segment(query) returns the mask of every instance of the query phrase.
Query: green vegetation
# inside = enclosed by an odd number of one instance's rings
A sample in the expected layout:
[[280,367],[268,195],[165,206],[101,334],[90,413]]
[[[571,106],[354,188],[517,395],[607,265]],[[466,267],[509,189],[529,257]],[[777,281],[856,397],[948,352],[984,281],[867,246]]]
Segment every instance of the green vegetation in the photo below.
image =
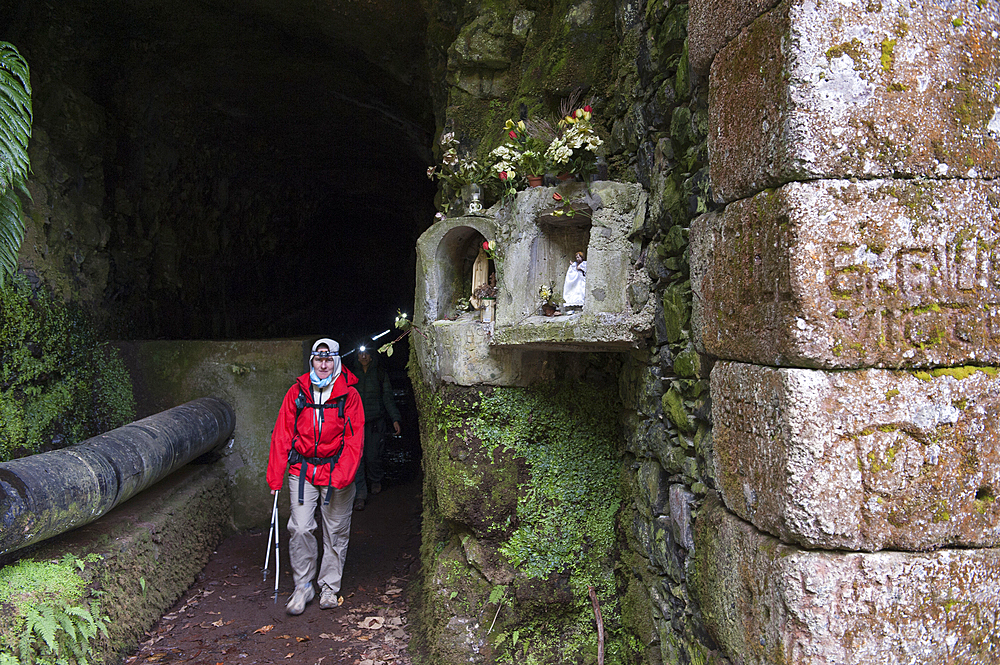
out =
[[934,369],[930,371],[921,371],[923,370],[912,371],[911,374],[920,380],[927,381],[943,376],[950,376],[956,379],[961,380],[968,378],[977,372],[982,372],[986,374],[991,378],[995,378],[998,372],[997,368],[984,366],[971,366],[966,366]]
[[9,459],[69,445],[126,424],[134,418],[135,407],[130,378],[116,350],[99,342],[93,328],[81,311],[54,298],[44,289],[33,290],[24,277],[15,277],[10,288],[0,291],[0,459]]
[[518,527],[500,550],[515,567],[523,569],[528,576],[543,579],[554,572],[571,569],[574,573],[578,591],[585,591],[588,585],[603,586],[601,557],[584,557],[583,553],[590,550],[603,553],[614,550],[614,517],[620,502],[617,481],[617,456],[613,448],[615,418],[609,418],[606,405],[614,403],[614,397],[585,385],[561,388],[544,387],[535,389],[498,389],[482,399],[472,431],[488,447],[499,446],[506,452],[524,459],[531,470],[531,483],[519,488],[517,507]]
[[893,50],[897,40],[885,38],[881,44],[881,58],[880,58],[882,69],[885,71],[889,71],[891,67],[893,59]]
[[5,610],[0,619],[0,665],[30,664],[49,665],[87,665],[91,656],[91,641],[100,631],[106,638],[108,617],[100,615],[99,602],[86,600],[86,564],[99,559],[95,554],[82,560],[68,554],[60,560],[40,562],[26,559],[0,570],[0,604]]
[[863,59],[865,54],[859,39],[855,38],[849,42],[845,42],[841,44],[833,46],[824,53],[829,61],[847,54],[854,62],[856,71],[861,69]]
[[[500,662],[574,662],[594,656],[593,608],[587,591],[594,586],[606,625],[608,663],[628,662],[642,646],[622,627],[620,593],[612,567],[617,546],[614,522],[622,501],[616,438],[618,399],[615,385],[597,389],[588,384],[566,382],[526,388],[446,389],[432,394],[419,389],[429,484],[427,493],[435,493],[442,517],[467,522],[475,533],[457,532],[444,521],[425,519],[424,554],[440,583],[431,614],[483,613],[482,628]],[[490,583],[469,569],[467,561],[498,561],[504,569],[518,571],[512,583]]]
[[14,274],[17,268],[17,254],[23,239],[25,227],[21,215],[20,195],[31,197],[25,185],[30,169],[27,147],[31,133],[32,115],[31,90],[28,65],[14,46],[6,42],[0,42],[0,287],[4,286],[8,278]]

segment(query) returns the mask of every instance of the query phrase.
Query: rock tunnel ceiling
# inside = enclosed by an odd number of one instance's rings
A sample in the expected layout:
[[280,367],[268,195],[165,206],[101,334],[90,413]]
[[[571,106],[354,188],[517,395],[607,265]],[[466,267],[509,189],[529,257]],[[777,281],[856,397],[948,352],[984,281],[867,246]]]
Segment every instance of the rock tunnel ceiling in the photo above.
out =
[[324,333],[351,336],[390,325],[397,308],[409,309],[412,301],[416,239],[432,218],[434,187],[425,177],[434,130],[424,43],[425,20],[417,0],[118,1],[95,3],[70,1],[47,3],[0,1],[0,39],[14,43],[31,65],[35,112],[32,145],[34,216],[43,219],[42,229],[21,254],[42,273],[47,265],[70,273],[63,287],[91,304],[107,320],[110,333],[123,337],[240,338]]

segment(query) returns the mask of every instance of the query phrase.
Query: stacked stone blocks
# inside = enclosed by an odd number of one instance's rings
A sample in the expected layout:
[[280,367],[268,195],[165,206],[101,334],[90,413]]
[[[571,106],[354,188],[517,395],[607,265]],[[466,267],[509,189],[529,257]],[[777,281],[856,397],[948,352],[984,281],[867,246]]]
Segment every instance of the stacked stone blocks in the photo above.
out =
[[737,662],[761,664],[996,663],[1000,645],[995,629],[1000,613],[1000,511],[997,506],[1000,439],[997,423],[1000,280],[1000,187],[996,183],[1000,129],[1000,15],[995,5],[973,2],[814,3],[783,2],[751,22],[715,56],[710,73],[710,148],[713,189],[724,209],[698,218],[691,229],[693,324],[701,352],[719,358],[712,371],[713,443],[720,500],[706,502],[697,519],[693,571],[705,621],[724,652]]

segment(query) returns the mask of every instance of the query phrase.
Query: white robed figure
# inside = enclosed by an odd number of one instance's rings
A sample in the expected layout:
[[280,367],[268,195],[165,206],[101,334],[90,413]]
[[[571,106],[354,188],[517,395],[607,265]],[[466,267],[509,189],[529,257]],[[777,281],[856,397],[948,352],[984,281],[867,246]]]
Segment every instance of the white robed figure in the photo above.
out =
[[570,307],[581,307],[584,305],[586,289],[586,275],[587,263],[582,252],[576,252],[575,259],[568,267],[564,283],[563,296],[565,306]]

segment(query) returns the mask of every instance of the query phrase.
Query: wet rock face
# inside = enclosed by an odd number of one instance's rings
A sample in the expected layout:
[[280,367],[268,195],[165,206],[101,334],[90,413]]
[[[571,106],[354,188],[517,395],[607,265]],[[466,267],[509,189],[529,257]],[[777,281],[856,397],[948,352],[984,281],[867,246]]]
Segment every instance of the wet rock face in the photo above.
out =
[[[411,241],[390,243],[385,240],[432,217],[432,185],[424,176],[433,129],[424,56],[424,19],[417,3],[358,2],[319,7],[312,3],[247,3],[238,8],[162,0],[140,7],[129,1],[92,5],[18,3],[2,38],[17,44],[31,65],[35,105],[35,133],[30,149],[35,176],[29,184],[34,200],[22,261],[66,297],[86,301],[119,337],[240,337],[282,334],[303,325],[311,296],[300,284],[313,281],[308,264],[325,251],[330,253],[328,281],[347,280],[363,257],[378,252],[386,261],[371,262],[367,280],[385,292],[374,297],[391,301],[390,319],[412,279]],[[340,301],[350,309],[353,291]],[[375,39],[389,29],[393,40]]]
[[730,514],[717,501],[707,504],[697,525],[695,557],[692,569],[707,624],[745,664],[806,663],[813,665],[862,665],[875,662],[891,665],[946,662],[993,663],[1000,644],[991,628],[997,619],[1000,561],[997,548],[945,550],[923,554],[891,551],[872,553],[809,551],[789,547]]

